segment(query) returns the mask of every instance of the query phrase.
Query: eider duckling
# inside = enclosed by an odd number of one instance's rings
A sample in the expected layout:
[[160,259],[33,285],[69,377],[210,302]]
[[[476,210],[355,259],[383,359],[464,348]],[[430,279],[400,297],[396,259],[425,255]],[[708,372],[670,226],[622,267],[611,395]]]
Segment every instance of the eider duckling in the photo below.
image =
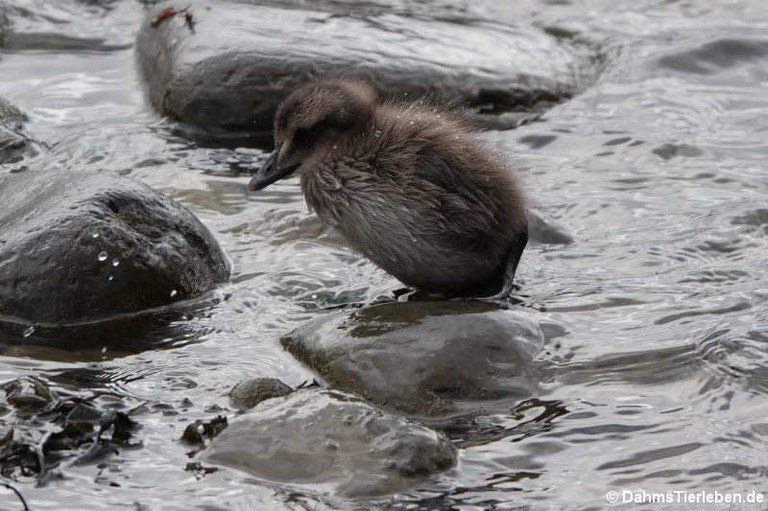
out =
[[464,296],[489,296],[508,289],[527,241],[527,222],[523,196],[514,176],[481,147],[460,119],[423,104],[402,105],[378,101],[374,89],[363,83],[332,80],[307,84],[292,92],[278,107],[274,121],[275,152],[250,181],[249,190],[259,190],[298,171],[306,203],[326,223],[338,229],[351,247],[406,284],[427,292]]

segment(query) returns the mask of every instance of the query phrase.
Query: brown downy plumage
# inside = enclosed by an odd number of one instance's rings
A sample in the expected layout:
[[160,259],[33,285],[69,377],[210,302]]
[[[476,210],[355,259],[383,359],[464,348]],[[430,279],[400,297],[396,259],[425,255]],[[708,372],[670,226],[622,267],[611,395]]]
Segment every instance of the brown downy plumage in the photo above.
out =
[[428,292],[479,296],[495,294],[511,282],[527,240],[527,223],[523,197],[513,175],[479,146],[467,128],[456,117],[421,104],[405,106],[378,102],[374,91],[364,83],[341,81],[321,81],[298,88],[278,107],[274,124],[275,152],[249,183],[250,190],[259,190],[298,171],[305,200],[324,222],[337,228],[352,247],[403,282]]

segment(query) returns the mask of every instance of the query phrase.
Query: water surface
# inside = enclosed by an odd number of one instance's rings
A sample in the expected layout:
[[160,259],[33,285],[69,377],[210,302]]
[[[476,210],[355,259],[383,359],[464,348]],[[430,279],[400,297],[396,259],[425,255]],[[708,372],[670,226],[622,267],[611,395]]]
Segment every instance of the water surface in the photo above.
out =
[[[568,1],[482,2],[465,8],[475,15],[541,26],[560,37],[577,39],[601,49],[603,72],[596,84],[578,96],[549,110],[540,120],[510,131],[488,131],[481,138],[504,157],[520,163],[524,187],[538,209],[567,227],[577,241],[570,245],[531,245],[517,271],[522,295],[567,333],[546,345],[539,359],[552,370],[536,398],[510,404],[508,412],[471,418],[452,434],[461,451],[459,465],[404,494],[373,503],[345,501],[272,486],[226,469],[204,476],[186,470],[188,447],[178,441],[187,423],[218,414],[233,383],[254,376],[275,377],[295,386],[314,376],[279,347],[283,334],[339,305],[371,302],[402,287],[396,280],[337,244],[330,233],[305,227],[308,214],[294,178],[255,195],[247,193],[248,172],[264,158],[259,149],[204,148],[181,137],[146,106],[130,45],[144,8],[129,0],[57,8],[30,1],[30,11],[45,15],[14,15],[19,33],[0,56],[0,95],[29,113],[28,134],[51,145],[51,156],[42,156],[50,173],[87,168],[132,175],[169,194],[193,210],[216,236],[234,266],[232,282],[219,291],[224,300],[186,321],[195,338],[173,332],[156,348],[138,353],[116,349],[75,351],[18,346],[0,348],[0,381],[34,373],[62,392],[72,392],[121,409],[135,409],[143,448],[122,451],[100,465],[62,465],[61,476],[38,488],[30,478],[16,484],[37,509],[221,509],[275,509],[383,507],[418,509],[603,508],[608,490],[766,492],[768,439],[768,172],[768,4],[762,1]],[[0,492],[0,507],[11,507],[14,498]]]

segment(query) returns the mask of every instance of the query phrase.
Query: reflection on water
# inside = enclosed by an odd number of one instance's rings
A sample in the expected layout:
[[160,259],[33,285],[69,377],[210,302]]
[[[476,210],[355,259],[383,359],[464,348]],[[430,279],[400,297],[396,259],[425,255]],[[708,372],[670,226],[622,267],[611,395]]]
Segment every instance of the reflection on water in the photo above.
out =
[[[560,37],[576,38],[602,48],[606,69],[594,87],[545,113],[542,119],[510,131],[488,131],[481,136],[493,150],[524,163],[523,180],[536,207],[566,227],[576,241],[566,245],[535,244],[528,249],[518,270],[522,293],[543,310],[534,313],[555,330],[536,359],[546,370],[536,396],[478,415],[470,414],[439,424],[462,451],[458,466],[378,505],[395,509],[488,508],[499,506],[604,507],[606,491],[628,488],[650,491],[698,490],[738,492],[765,490],[768,431],[768,276],[765,262],[768,240],[765,113],[768,109],[768,6],[764,2],[564,1],[527,0],[518,4],[486,0],[463,9],[443,8],[451,16],[474,16],[541,25]],[[356,503],[271,487],[225,469],[203,476],[186,471],[186,447],[178,441],[186,424],[226,412],[226,394],[235,382],[252,377],[277,377],[294,387],[316,376],[280,348],[281,336],[338,306],[390,299],[401,284],[350,251],[308,215],[295,180],[284,181],[260,194],[247,193],[248,172],[260,164],[264,155],[256,149],[210,148],[190,141],[145,106],[130,44],[143,11],[138,1],[72,2],[15,2],[9,14],[18,33],[0,58],[0,95],[28,112],[27,133],[52,147],[48,162],[64,171],[86,167],[135,176],[189,206],[215,234],[233,265],[233,279],[222,291],[231,297],[188,319],[176,319],[158,331],[135,324],[78,352],[32,343],[4,343],[0,359],[2,381],[35,374],[62,395],[96,399],[104,406],[133,410],[143,448],[122,450],[101,464],[67,464],[42,488],[25,479],[18,485],[36,509],[109,509],[136,504],[152,509],[229,508],[354,508]],[[430,2],[399,2],[400,9],[428,16]],[[16,501],[0,492],[0,508]]]

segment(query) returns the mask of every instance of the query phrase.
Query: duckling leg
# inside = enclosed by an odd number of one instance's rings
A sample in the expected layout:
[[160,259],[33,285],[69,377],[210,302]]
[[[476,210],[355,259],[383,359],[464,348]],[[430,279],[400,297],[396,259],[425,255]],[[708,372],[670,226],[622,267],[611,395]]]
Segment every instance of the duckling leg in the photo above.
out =
[[503,288],[500,293],[496,296],[500,298],[505,298],[511,296],[513,289],[513,283],[517,267],[521,258],[528,241],[528,229],[526,224],[510,249],[506,258],[506,269]]

